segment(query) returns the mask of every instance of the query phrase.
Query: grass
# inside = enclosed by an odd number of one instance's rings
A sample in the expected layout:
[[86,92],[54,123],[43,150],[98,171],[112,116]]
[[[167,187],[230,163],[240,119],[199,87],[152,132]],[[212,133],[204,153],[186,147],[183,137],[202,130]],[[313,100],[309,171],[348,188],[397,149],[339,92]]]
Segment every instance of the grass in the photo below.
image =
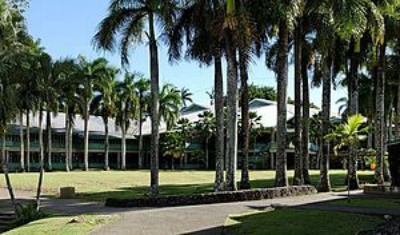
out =
[[347,199],[331,201],[326,204],[335,205],[352,206],[370,208],[388,209],[397,210],[395,209],[400,210],[400,199],[398,198],[384,198],[373,197],[369,198],[361,198],[351,199],[349,204],[347,200]]
[[[103,172],[99,171],[85,172],[60,172],[46,173],[44,178],[43,189],[44,194],[52,196],[56,195],[60,187],[70,186],[75,187],[79,198],[91,201],[103,201],[107,198],[111,197],[120,198],[133,198],[142,197],[147,194],[149,189],[150,175],[147,169],[142,171],[115,171]],[[172,195],[193,194],[213,191],[213,184],[215,175],[215,171],[160,171],[160,195]],[[31,191],[35,191],[36,188],[38,173],[25,173],[23,174],[12,174],[11,178],[14,188],[18,190]],[[250,171],[251,185],[254,188],[262,188],[273,187],[274,183],[275,171]],[[342,170],[331,170],[331,177],[333,190],[337,191],[346,190],[345,181],[346,172]],[[373,180],[373,172],[370,171],[360,172],[360,180]],[[319,171],[310,171],[312,181],[314,185],[318,185],[319,175]],[[288,171],[289,182],[292,182],[293,171]],[[4,179],[0,177],[0,187],[5,187]],[[238,172],[238,179],[240,179],[240,172]]]
[[345,235],[354,234],[359,231],[373,228],[384,221],[383,220],[373,216],[334,212],[288,208],[285,208],[269,212],[257,212],[234,216],[230,216],[226,221],[223,234],[235,235],[244,234],[260,235],[275,234],[295,235],[300,234],[308,235],[341,234]]
[[17,228],[4,233],[4,235],[27,235],[25,234],[34,235],[50,234],[55,235],[74,235],[89,234],[89,233],[102,225],[109,223],[116,220],[116,216],[109,216],[87,215],[81,215],[79,216],[68,216],[49,218],[38,220]]

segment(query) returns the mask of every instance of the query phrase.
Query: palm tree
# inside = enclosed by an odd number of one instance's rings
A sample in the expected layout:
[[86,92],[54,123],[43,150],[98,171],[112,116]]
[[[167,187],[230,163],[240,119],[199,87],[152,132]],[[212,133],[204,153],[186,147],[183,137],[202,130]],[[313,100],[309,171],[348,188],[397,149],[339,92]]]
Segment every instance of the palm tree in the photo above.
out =
[[216,149],[215,156],[216,160],[215,191],[223,191],[225,186],[224,181],[225,131],[224,114],[224,94],[222,68],[222,59],[224,46],[220,38],[219,26],[215,28],[215,22],[219,22],[224,13],[224,4],[219,1],[207,0],[189,1],[182,10],[175,26],[174,33],[170,35],[171,39],[169,52],[171,59],[180,59],[183,42],[185,40],[187,50],[186,57],[196,60],[205,65],[214,65],[214,94],[211,99],[215,99],[216,133]]
[[191,97],[192,97],[193,94],[191,93],[189,89],[185,88],[182,88],[180,91],[182,103],[183,103],[183,107],[187,107],[187,102],[193,102]]
[[198,134],[204,138],[204,142],[205,164],[205,168],[209,170],[209,141],[214,131],[215,125],[215,121],[213,113],[209,111],[206,111],[201,114],[197,116],[201,119],[196,123],[195,128],[196,131],[197,129]]
[[283,16],[283,19],[280,19],[279,26],[278,44],[279,44],[278,60],[277,83],[278,81],[277,90],[278,109],[277,128],[277,145],[276,168],[276,173],[275,186],[279,187],[283,187],[288,186],[287,169],[286,144],[287,142],[286,137],[287,129],[286,125],[287,111],[287,96],[288,74],[288,51],[289,23],[287,18]]
[[[349,117],[347,123],[343,125],[343,124],[337,126],[335,130],[331,133],[323,137],[329,141],[340,139],[340,143],[334,147],[337,150],[343,147],[348,147],[349,151],[349,158],[350,156],[350,151],[356,150],[359,146],[359,139],[361,134],[365,134],[368,132],[368,128],[361,128],[364,117],[360,114]],[[351,180],[348,180],[348,190],[352,189],[351,186]],[[349,168],[352,167],[349,163]]]
[[[128,130],[133,119],[137,118],[137,109],[141,109],[140,98],[140,92],[139,95],[139,99],[136,89],[138,89],[137,82],[134,81],[135,75],[126,72],[124,76],[124,80],[117,85],[116,88],[118,94],[117,103],[116,101],[117,107],[116,118],[117,124],[121,127],[122,137],[121,151],[122,153],[122,160],[121,169],[126,171],[126,134]],[[141,128],[140,113],[139,116],[140,134],[141,132]],[[139,143],[141,140],[139,136]],[[139,152],[140,150],[140,144],[139,146]],[[139,161],[140,164],[140,158]]]
[[304,184],[304,174],[303,170],[304,160],[302,151],[305,149],[303,148],[302,133],[303,124],[302,117],[302,84],[303,80],[302,78],[303,74],[302,70],[303,68],[302,64],[303,54],[302,49],[303,51],[303,18],[301,14],[297,19],[297,25],[295,29],[294,36],[294,46],[295,68],[294,80],[295,94],[295,132],[294,144],[295,146],[295,168],[293,182],[294,185],[300,185]]
[[180,92],[176,87],[171,84],[165,84],[162,88],[159,96],[160,98],[160,107],[159,111],[160,115],[160,120],[164,121],[166,124],[167,130],[171,130],[174,126],[176,122],[179,118],[182,101],[181,97]]
[[115,104],[117,98],[116,87],[117,83],[116,81],[116,77],[118,73],[118,69],[111,67],[106,67],[104,73],[99,81],[98,79],[93,83],[95,84],[94,88],[97,93],[93,99],[90,110],[97,116],[101,116],[103,120],[104,124],[105,132],[105,140],[104,147],[105,145],[104,154],[104,168],[107,172],[110,169],[109,164],[109,131],[108,124],[110,118],[114,118],[116,109]]
[[60,101],[61,96],[64,91],[64,85],[66,82],[66,77],[64,76],[68,69],[71,69],[71,62],[69,59],[53,62],[50,56],[46,55],[43,55],[42,66],[42,75],[38,82],[38,89],[39,93],[43,98],[43,105],[45,105],[46,113],[46,122],[47,138],[46,151],[48,163],[48,170],[52,171],[52,130],[51,121],[52,113],[55,117],[57,114],[59,109]]
[[81,77],[82,82],[83,81],[80,94],[81,94],[83,102],[83,106],[81,108],[84,121],[84,170],[87,171],[89,170],[89,153],[88,149],[89,145],[89,129],[90,107],[93,100],[93,90],[94,82],[101,79],[104,76],[106,67],[107,67],[107,62],[104,58],[100,58],[93,61],[87,61],[85,57],[79,56],[79,66],[80,68],[78,72],[77,76]]
[[140,78],[135,84],[137,95],[138,93],[139,103],[139,169],[143,168],[143,135],[142,131],[143,125],[143,121],[145,121],[144,112],[147,108],[149,105],[149,101],[148,96],[150,89],[150,85],[151,85],[149,80],[144,78]]
[[65,114],[65,167],[67,172],[73,169],[72,162],[72,131],[74,124],[74,120],[79,112],[79,108],[82,107],[82,100],[77,93],[78,92],[78,88],[81,83],[78,75],[79,67],[75,60],[71,59],[66,59],[62,61],[62,69],[60,73],[61,79],[60,90],[62,90],[59,96],[59,101],[60,109],[64,110]]
[[226,179],[226,190],[231,191],[235,191],[237,188],[236,181],[237,155],[238,131],[237,125],[238,95],[238,72],[237,49],[237,42],[234,38],[237,31],[237,22],[236,0],[228,0],[226,3],[226,9],[223,28],[224,32],[224,41],[226,45],[227,75],[227,135],[226,140],[227,142],[226,157],[228,164]]
[[[146,35],[149,43],[151,90],[151,121],[152,125],[151,142],[151,174],[150,191],[151,195],[158,195],[159,175],[159,116],[159,72],[158,46],[157,44],[156,27],[157,20],[164,28],[168,28],[173,20],[176,1],[170,0],[161,1],[157,0],[111,0],[108,14],[99,25],[99,29],[95,36],[94,40],[98,48],[113,51],[116,47],[117,36],[120,36],[121,59],[123,64],[128,64],[128,53],[129,49],[132,44],[140,44],[143,40],[143,35]],[[145,29],[145,25],[146,19],[148,24],[148,30]]]

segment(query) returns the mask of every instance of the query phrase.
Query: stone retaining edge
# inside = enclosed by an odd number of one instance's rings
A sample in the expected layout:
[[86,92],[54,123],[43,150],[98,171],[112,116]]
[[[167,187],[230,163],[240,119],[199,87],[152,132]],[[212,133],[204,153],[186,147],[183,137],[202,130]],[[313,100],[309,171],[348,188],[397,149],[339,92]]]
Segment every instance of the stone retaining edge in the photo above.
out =
[[191,195],[182,195],[164,196],[143,198],[131,199],[125,199],[107,198],[105,205],[108,207],[165,207],[208,204],[247,201],[269,199],[286,197],[318,194],[314,186],[308,185],[304,186],[295,186],[275,188],[259,189],[242,190],[230,192],[220,192]]

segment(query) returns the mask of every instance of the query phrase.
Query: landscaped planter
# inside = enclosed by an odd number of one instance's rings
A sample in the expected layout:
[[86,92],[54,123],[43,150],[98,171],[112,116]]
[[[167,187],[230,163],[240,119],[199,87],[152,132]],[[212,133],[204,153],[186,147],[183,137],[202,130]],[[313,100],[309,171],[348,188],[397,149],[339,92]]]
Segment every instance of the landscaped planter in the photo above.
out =
[[106,206],[111,207],[166,207],[170,206],[193,205],[203,204],[224,203],[242,201],[246,201],[268,199],[284,197],[308,195],[316,194],[317,190],[312,186],[295,186],[278,188],[258,189],[245,190],[230,192],[221,192],[191,195],[166,196],[132,199],[120,199],[110,198],[106,200]]

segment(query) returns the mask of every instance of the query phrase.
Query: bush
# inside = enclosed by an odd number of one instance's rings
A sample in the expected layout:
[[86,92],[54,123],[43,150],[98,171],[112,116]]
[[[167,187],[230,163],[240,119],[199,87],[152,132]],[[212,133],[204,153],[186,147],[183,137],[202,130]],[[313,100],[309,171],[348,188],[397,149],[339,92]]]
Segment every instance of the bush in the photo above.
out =
[[38,220],[43,218],[47,215],[46,214],[40,210],[37,210],[37,208],[36,203],[24,203],[26,204],[21,204],[17,206],[16,213],[16,217],[14,221],[13,220],[13,225],[14,227],[18,227],[29,223],[33,221]]
[[259,200],[283,197],[317,194],[317,190],[312,186],[292,186],[290,187],[243,190],[231,192],[219,192],[202,194],[192,195],[187,195],[165,196],[144,198],[132,199],[118,199],[110,198],[106,200],[106,206],[113,207],[165,207],[172,206],[193,205],[204,204],[223,203],[243,201]]

